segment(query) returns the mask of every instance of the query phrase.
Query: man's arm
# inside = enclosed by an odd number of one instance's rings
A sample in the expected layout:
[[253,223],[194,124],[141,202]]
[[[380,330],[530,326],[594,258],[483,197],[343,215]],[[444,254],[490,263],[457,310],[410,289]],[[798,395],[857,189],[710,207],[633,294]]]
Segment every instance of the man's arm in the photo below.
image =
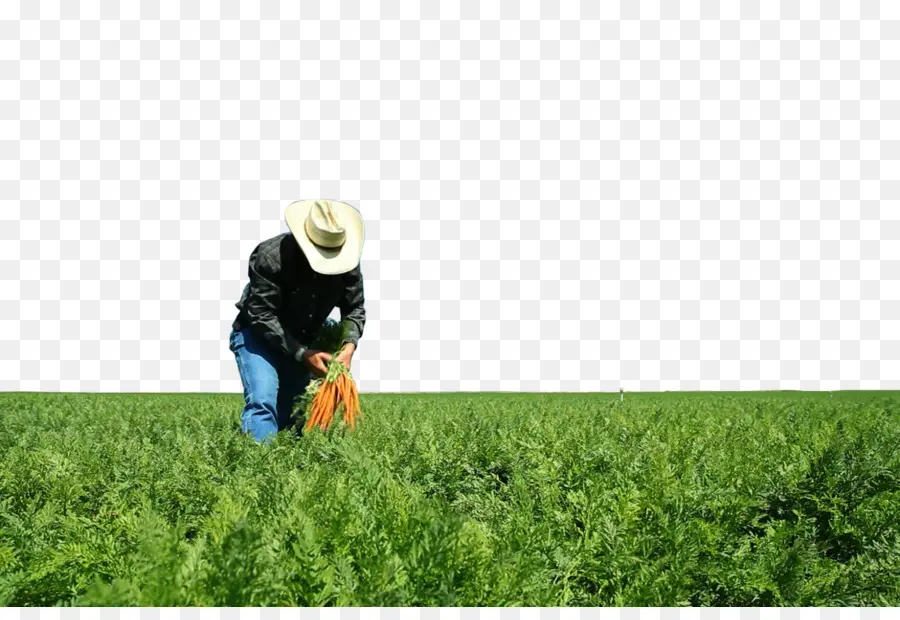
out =
[[307,347],[287,332],[277,315],[282,303],[282,291],[278,282],[281,266],[276,257],[262,253],[258,246],[249,257],[249,292],[244,309],[250,327],[268,343],[288,356],[301,362]]
[[353,271],[344,274],[344,288],[339,307],[341,314],[342,338],[342,345],[352,344],[355,349],[363,333],[366,319],[363,278],[359,264]]

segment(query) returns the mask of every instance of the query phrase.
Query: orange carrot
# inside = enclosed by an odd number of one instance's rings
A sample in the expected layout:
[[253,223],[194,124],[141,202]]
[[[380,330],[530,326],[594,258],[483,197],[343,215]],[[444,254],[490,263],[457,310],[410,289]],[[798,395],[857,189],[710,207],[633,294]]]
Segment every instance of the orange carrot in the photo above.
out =
[[356,388],[355,383],[351,389],[351,397],[352,407],[355,415],[359,413],[360,411],[358,390]]
[[326,428],[331,424],[338,402],[338,398],[339,396],[337,387],[335,383],[330,383],[330,396],[329,405],[327,409],[327,419]]
[[327,382],[322,385],[320,394],[322,398],[321,406],[322,408],[322,412],[318,420],[319,425],[322,430],[327,430],[327,415],[330,404],[330,386]]
[[309,412],[309,418],[306,422],[306,431],[308,432],[312,427],[316,425],[318,414],[318,410],[313,407]]
[[335,384],[338,396],[338,403],[345,401],[345,387],[343,379],[344,377],[342,374],[335,382]]
[[339,361],[329,365],[329,373],[319,385],[318,389],[308,406],[309,417],[305,428],[309,430],[317,426],[325,432],[330,428],[336,415],[341,411],[344,425],[349,425],[351,429],[355,429],[358,416],[362,417],[359,395],[355,382],[349,373],[349,369],[342,366]]
[[307,424],[307,431],[314,427],[314,426],[319,423],[323,411],[321,399],[317,398],[313,400],[312,406],[310,412],[310,417]]

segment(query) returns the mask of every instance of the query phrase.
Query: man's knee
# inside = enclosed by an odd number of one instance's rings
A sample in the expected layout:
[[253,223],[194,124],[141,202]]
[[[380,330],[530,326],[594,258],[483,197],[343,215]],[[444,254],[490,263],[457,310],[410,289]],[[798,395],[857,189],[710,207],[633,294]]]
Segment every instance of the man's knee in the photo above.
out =
[[278,403],[278,382],[267,377],[257,377],[250,382],[246,407],[249,412],[256,413],[270,413],[275,415]]
[[254,416],[270,416],[275,417],[277,414],[277,406],[273,401],[266,399],[252,399],[246,403],[244,410],[245,415]]

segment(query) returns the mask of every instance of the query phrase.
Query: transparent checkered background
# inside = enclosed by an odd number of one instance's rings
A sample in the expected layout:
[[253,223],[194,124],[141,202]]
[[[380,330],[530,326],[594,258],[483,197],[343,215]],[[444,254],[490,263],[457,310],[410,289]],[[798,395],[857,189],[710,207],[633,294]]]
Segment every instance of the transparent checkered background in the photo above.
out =
[[261,240],[286,230],[282,213],[291,200],[334,197],[358,206],[368,224],[363,260],[369,320],[353,369],[363,391],[809,389],[900,388],[900,5],[896,2],[529,1],[500,3],[347,1],[210,3],[10,0],[0,6],[0,389],[64,391],[241,391],[227,339],[251,250]]

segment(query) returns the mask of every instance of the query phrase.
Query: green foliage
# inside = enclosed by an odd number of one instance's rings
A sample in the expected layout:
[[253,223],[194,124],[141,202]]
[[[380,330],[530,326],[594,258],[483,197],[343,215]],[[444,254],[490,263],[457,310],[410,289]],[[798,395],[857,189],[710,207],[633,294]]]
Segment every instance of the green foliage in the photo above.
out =
[[311,348],[334,353],[338,352],[341,347],[347,331],[347,325],[329,318],[318,331],[312,343]]
[[258,445],[238,431],[240,395],[128,395],[0,394],[0,605],[279,606],[760,606],[900,606],[900,395],[883,393],[641,394],[618,401],[618,395],[524,394],[361,395],[365,421],[354,434],[282,434],[269,446]]

